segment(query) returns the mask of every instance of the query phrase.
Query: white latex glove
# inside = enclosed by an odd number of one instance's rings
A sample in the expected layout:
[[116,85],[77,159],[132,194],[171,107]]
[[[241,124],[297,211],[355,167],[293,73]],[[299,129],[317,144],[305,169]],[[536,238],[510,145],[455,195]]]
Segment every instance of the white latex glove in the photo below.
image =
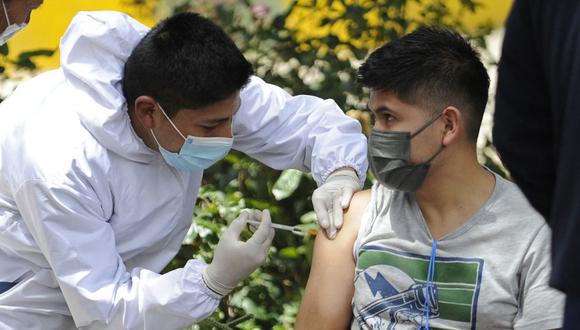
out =
[[[265,261],[275,232],[271,225],[271,220],[269,211],[265,210],[261,214],[261,224],[251,238],[245,242],[239,240],[239,236],[246,226],[247,220],[254,215],[254,213],[244,212],[234,220],[222,235],[214,253],[214,257],[211,263],[204,270],[202,274],[204,282],[212,291],[225,296],[235,288],[237,284],[245,279]],[[253,220],[260,220],[259,217]]]
[[329,239],[334,239],[338,230],[342,227],[343,221],[343,209],[348,207],[354,193],[362,188],[360,184],[359,179],[354,170],[350,169],[342,169],[334,172],[329,176],[324,184],[314,191],[312,198],[314,209],[316,213],[319,225],[324,229]]
[[[240,212],[247,212],[250,214],[249,215],[248,219],[251,220],[261,219],[262,217],[262,211],[261,211],[257,209],[244,209]],[[251,223],[248,223],[248,227],[251,232],[253,233],[257,230],[259,226]]]

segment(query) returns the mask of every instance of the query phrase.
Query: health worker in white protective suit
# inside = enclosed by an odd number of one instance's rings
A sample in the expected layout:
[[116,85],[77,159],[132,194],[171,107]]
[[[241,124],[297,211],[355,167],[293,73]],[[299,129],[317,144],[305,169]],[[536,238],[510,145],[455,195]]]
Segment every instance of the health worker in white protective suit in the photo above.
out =
[[211,315],[223,296],[264,262],[274,234],[267,210],[260,214],[261,225],[247,242],[238,238],[252,212],[236,218],[222,235],[211,263],[190,259],[184,267],[162,275],[158,274],[178,251],[190,225],[204,169],[225,156],[232,147],[276,169],[294,168],[311,171],[319,187],[314,194],[320,221],[340,226],[343,206],[347,206],[353,191],[359,189],[367,170],[366,141],[358,122],[345,116],[334,102],[310,96],[294,96],[252,75],[252,68],[228,36],[217,25],[193,13],[180,14],[159,23],[151,30],[126,15],[114,12],[82,12],[75,17],[60,43],[61,67],[26,81],[0,105],[0,281],[3,287],[0,297],[0,329],[179,329]]

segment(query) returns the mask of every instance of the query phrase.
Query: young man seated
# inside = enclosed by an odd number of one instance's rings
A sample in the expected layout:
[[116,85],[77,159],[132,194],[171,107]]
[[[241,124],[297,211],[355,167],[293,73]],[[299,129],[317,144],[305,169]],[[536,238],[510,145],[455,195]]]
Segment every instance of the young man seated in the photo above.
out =
[[378,182],[369,190],[358,193],[346,213],[343,228],[334,241],[318,234],[315,245],[312,268],[297,320],[297,329],[414,329],[549,329],[561,327],[564,295],[548,286],[550,267],[550,231],[543,219],[528,203],[517,187],[479,164],[476,155],[476,140],[488,95],[489,79],[476,51],[456,32],[435,28],[421,28],[374,51],[360,68],[359,81],[370,90],[369,110],[374,114],[375,122],[369,141],[369,154],[372,171]]

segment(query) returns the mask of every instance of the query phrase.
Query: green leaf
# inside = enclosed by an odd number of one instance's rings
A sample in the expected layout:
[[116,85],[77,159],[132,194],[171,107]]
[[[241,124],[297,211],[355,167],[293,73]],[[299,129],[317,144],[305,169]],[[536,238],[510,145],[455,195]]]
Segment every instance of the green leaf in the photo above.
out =
[[38,49],[40,50],[29,51],[20,53],[19,55],[19,59],[32,58],[30,57],[44,56],[49,57],[53,55],[54,54],[54,50],[44,49]]
[[299,185],[303,174],[302,172],[294,169],[290,169],[282,172],[282,173],[274,185],[272,189],[272,194],[275,196],[276,200],[281,200],[289,197],[295,192]]
[[4,56],[7,56],[9,52],[9,48],[7,43],[6,43],[0,46],[0,54]]
[[248,314],[247,314],[238,318],[227,323],[228,326],[232,327],[244,322],[248,320],[252,319],[252,315]]
[[224,324],[217,321],[212,318],[208,318],[196,324],[198,325],[200,329],[209,329],[230,330],[234,330],[236,329],[231,327],[227,324]]
[[280,256],[291,259],[296,259],[300,254],[297,248],[293,247],[288,247],[281,250],[280,251]]
[[36,69],[36,64],[32,60],[33,57],[44,56],[49,57],[54,54],[54,50],[42,49],[38,50],[30,51],[20,53],[14,64],[21,68],[31,69]]
[[300,217],[300,222],[305,224],[314,223],[316,222],[316,213],[313,211],[311,211],[304,214]]

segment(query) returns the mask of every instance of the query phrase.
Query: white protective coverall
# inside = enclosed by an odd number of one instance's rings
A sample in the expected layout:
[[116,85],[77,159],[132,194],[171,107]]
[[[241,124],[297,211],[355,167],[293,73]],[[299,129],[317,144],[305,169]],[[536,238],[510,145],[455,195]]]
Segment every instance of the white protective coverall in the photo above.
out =
[[[19,282],[16,286],[0,295],[0,329],[178,329],[205,318],[213,312],[221,298],[206,287],[199,275],[206,263],[200,260],[190,260],[185,267],[163,275],[158,274],[176,254],[192,222],[193,211],[203,172],[180,172],[166,164],[159,153],[148,148],[132,129],[121,87],[123,67],[133,48],[148,31],[147,27],[123,14],[114,12],[82,12],[75,17],[61,41],[61,68],[40,75],[23,83],[0,107],[0,282]],[[310,96],[292,96],[254,76],[241,93],[241,107],[234,118],[234,148],[276,169],[292,168],[311,171],[319,186],[336,168],[353,167],[363,181],[366,173],[366,142],[358,122],[345,116],[334,102]]]

